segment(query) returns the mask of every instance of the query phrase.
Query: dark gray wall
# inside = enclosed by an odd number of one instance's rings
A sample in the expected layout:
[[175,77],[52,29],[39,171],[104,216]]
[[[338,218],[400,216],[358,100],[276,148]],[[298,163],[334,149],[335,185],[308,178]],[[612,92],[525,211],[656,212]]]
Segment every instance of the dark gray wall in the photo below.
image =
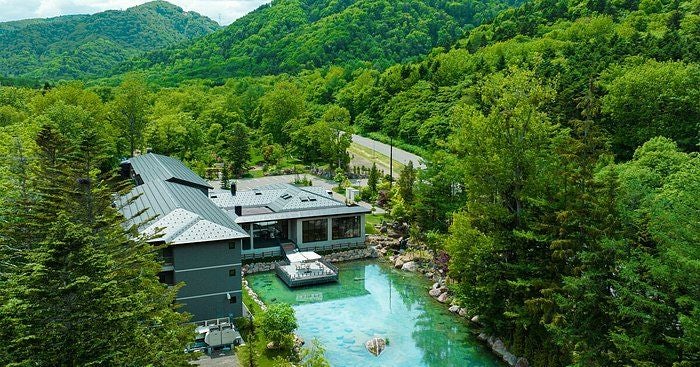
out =
[[236,297],[236,303],[232,305],[225,295],[222,295],[189,299],[178,301],[178,303],[182,304],[184,310],[192,314],[192,321],[202,321],[217,318],[230,316],[234,318],[242,316],[242,304],[241,291],[231,294]]
[[175,245],[173,249],[174,262],[173,267],[177,270],[206,267],[229,264],[241,262],[241,239],[235,240],[235,249],[229,249],[228,241],[209,242]]
[[[173,250],[175,283],[184,282],[185,286],[178,292],[178,303],[185,305],[183,309],[193,315],[193,321],[197,321],[228,316],[238,317],[242,315],[241,282],[241,240],[235,240],[235,248],[231,249],[229,245],[230,241],[211,242],[174,245]],[[226,292],[236,297],[236,303],[231,304],[227,297]],[[235,276],[230,276],[230,270],[235,270]]]

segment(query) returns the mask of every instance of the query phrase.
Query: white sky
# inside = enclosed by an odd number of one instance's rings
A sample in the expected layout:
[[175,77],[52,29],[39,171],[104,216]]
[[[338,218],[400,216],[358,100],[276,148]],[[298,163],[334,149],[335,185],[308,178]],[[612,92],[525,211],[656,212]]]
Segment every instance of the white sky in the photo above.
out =
[[[148,2],[144,0],[0,0],[0,22],[31,18],[42,18],[73,14],[90,14],[107,10],[123,10],[129,7]],[[195,11],[212,19],[223,25],[229,24],[236,19],[255,9],[265,3],[269,4],[270,0],[167,0],[181,7],[186,11]]]

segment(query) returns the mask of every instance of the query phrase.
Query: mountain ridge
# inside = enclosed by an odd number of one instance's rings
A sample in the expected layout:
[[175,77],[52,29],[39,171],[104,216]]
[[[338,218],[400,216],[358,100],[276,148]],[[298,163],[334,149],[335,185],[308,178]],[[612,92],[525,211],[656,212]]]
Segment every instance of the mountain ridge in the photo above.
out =
[[185,12],[179,7],[164,1],[158,0],[132,7],[125,10],[109,10],[90,15],[80,14],[47,18],[29,19],[0,23],[0,75],[7,77],[45,79],[49,80],[82,78],[100,76],[118,64],[145,51],[161,48],[205,35],[221,28],[216,22],[195,12]]
[[499,0],[458,2],[442,0],[417,1],[413,0],[341,0],[328,2],[316,0],[276,0],[257,9],[224,28],[202,38],[168,48],[150,52],[122,64],[115,70],[117,74],[135,70],[145,70],[165,77],[171,82],[194,78],[222,80],[229,77],[270,75],[284,73],[296,73],[302,70],[327,66],[333,64],[356,64],[369,63],[382,68],[427,54],[433,47],[450,45],[461,37],[465,31],[495,16],[500,10],[519,4],[521,0]]

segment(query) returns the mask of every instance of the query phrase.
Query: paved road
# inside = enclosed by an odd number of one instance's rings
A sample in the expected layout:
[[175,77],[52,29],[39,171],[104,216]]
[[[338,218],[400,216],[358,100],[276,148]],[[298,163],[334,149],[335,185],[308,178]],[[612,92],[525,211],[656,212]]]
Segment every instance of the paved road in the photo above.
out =
[[231,351],[221,352],[217,351],[210,355],[203,355],[197,360],[190,363],[191,365],[195,365],[205,367],[240,367],[241,365],[235,353]]
[[[353,134],[352,137],[353,142],[363,146],[374,150],[379,153],[388,157],[390,156],[390,145],[371,139]],[[415,168],[425,169],[425,166],[421,157],[401,149],[393,147],[393,160],[397,161],[405,165],[412,161]]]

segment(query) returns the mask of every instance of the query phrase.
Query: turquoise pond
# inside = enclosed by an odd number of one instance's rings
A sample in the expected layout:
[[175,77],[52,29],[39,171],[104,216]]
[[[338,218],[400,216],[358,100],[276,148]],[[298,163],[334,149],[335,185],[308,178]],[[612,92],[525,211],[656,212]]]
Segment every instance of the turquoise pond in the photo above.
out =
[[[425,367],[442,366],[502,366],[498,359],[476,340],[463,320],[448,312],[445,307],[426,294],[430,284],[418,275],[395,270],[385,265],[374,262],[355,262],[340,265],[340,281],[336,283],[295,289],[291,290],[271,272],[252,275],[247,277],[251,286],[266,303],[285,302],[294,305],[299,326],[297,333],[306,340],[319,339],[326,349],[326,356],[334,367],[408,366]],[[364,347],[364,342],[375,336],[380,336],[388,339],[389,345],[379,357],[372,356]]]

